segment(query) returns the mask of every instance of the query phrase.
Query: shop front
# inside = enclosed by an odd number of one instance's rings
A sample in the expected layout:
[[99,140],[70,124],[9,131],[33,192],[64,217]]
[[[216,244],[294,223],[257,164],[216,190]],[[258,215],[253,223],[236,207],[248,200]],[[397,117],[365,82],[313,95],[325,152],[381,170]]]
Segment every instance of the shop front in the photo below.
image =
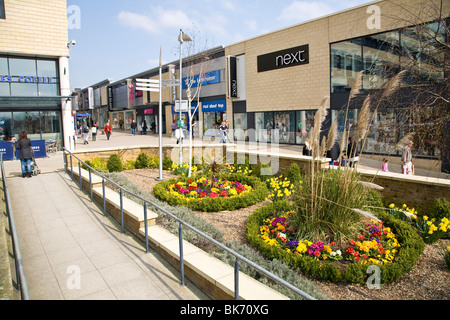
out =
[[218,129],[223,121],[227,120],[227,113],[226,100],[216,100],[212,101],[202,101],[203,123],[203,132],[204,136],[219,136]]

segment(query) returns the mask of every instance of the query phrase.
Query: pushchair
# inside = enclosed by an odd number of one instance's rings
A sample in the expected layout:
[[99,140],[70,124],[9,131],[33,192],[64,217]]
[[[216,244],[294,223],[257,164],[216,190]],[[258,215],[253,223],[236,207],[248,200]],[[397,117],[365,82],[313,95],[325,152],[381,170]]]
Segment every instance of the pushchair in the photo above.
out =
[[30,164],[31,171],[32,175],[36,176],[41,173],[41,171],[38,166],[36,162],[34,157],[33,157]]

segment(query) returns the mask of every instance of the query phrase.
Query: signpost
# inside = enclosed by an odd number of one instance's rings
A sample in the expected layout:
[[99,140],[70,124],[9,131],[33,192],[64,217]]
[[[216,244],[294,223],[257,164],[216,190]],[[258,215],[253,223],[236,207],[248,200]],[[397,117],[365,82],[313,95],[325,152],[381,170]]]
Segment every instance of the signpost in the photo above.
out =
[[147,79],[136,79],[136,90],[141,91],[158,92],[159,94],[159,147],[159,169],[160,173],[156,180],[160,181],[164,181],[163,174],[163,163],[162,140],[162,88],[169,87],[173,87],[178,86],[177,80],[162,80],[162,49],[160,49],[160,59],[159,76],[159,80]]

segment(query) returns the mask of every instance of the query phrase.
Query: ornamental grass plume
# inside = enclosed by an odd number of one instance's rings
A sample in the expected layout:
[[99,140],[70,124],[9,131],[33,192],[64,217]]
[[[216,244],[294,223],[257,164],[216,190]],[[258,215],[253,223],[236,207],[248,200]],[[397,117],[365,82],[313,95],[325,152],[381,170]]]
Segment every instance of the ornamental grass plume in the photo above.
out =
[[331,150],[334,145],[336,141],[337,133],[337,120],[335,120],[331,125],[329,131],[327,139],[327,143],[326,150]]
[[370,126],[371,118],[370,108],[371,104],[371,98],[370,93],[366,98],[360,111],[358,116],[357,125],[356,141],[355,142],[357,143],[364,139],[364,137],[367,135],[369,124]]

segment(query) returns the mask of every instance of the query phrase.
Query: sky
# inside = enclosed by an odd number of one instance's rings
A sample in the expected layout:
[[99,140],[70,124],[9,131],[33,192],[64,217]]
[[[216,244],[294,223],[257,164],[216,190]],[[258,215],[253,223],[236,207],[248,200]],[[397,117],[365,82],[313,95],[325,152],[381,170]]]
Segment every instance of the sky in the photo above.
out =
[[76,40],[76,45],[70,47],[70,79],[72,88],[85,88],[107,79],[117,81],[159,66],[160,49],[163,64],[179,61],[179,47],[178,36],[181,29],[194,39],[196,50],[228,45],[268,33],[306,21],[374,1],[372,0],[306,0],[302,1],[284,0],[168,0],[161,1],[147,0],[67,0],[68,10],[69,40]]

